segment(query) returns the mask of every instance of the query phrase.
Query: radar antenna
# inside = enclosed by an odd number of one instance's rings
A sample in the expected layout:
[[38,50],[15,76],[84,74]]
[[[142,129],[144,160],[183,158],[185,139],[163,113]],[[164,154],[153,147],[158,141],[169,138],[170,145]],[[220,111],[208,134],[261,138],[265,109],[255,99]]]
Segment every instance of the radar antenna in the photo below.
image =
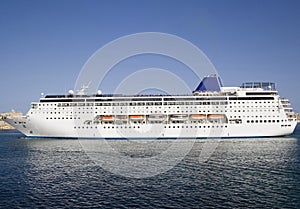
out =
[[77,91],[77,95],[85,95],[87,90],[89,87],[91,83],[91,80],[87,85],[83,84],[81,87],[81,89]]

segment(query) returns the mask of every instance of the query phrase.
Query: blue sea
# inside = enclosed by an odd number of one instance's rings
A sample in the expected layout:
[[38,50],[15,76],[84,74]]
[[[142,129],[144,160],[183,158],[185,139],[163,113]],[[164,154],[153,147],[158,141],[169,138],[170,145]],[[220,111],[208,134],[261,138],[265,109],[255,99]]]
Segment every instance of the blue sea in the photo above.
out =
[[[105,165],[97,162],[85,148],[80,140],[71,139],[28,139],[18,132],[14,131],[0,131],[0,208],[127,208],[300,208],[300,127],[298,126],[294,134],[288,137],[265,138],[215,139],[198,140],[193,143],[189,151],[180,159],[166,169],[160,169],[159,164],[150,165],[144,164],[145,168],[151,168],[152,174],[148,175],[147,170],[138,176],[130,175],[136,169],[135,164],[124,172],[124,161],[113,161],[103,158],[104,162],[111,161]],[[112,140],[107,142],[113,149],[130,160],[135,159],[136,163],[140,161],[149,163],[154,156],[160,156],[174,144],[173,140],[142,141]],[[206,158],[202,160],[204,150],[209,144],[213,144],[213,149],[208,150]],[[101,151],[106,157],[112,154],[109,148]],[[168,155],[163,161],[168,162],[173,155]],[[183,147],[190,141],[181,141]],[[149,158],[150,161],[142,161]]]

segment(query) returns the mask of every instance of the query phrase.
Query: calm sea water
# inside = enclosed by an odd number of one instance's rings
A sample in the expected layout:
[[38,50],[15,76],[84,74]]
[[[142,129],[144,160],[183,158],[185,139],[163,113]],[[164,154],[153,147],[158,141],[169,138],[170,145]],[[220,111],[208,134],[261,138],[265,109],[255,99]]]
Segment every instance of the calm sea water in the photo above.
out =
[[[114,174],[93,161],[87,154],[78,140],[46,139],[24,139],[20,133],[13,131],[0,132],[0,208],[150,208],[238,208],[242,207],[253,208],[300,208],[300,127],[298,126],[295,133],[289,137],[276,138],[230,139],[219,140],[215,150],[205,162],[198,159],[205,144],[211,140],[200,140],[195,143],[189,153],[177,164],[169,170],[155,176],[144,178],[131,178],[121,175]],[[124,140],[110,142],[115,149],[130,157],[146,158],[168,148],[174,142],[170,141],[157,141],[129,142]]]

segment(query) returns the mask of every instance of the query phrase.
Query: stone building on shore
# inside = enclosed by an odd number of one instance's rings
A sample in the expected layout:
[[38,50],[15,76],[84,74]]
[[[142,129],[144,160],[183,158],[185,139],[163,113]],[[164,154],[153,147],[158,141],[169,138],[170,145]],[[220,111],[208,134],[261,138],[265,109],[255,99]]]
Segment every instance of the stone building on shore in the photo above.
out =
[[14,128],[2,120],[2,117],[7,116],[21,116],[22,114],[21,112],[17,112],[14,110],[13,110],[10,112],[0,113],[0,130],[7,130],[14,129]]
[[300,122],[300,113],[297,113],[297,120],[299,124]]

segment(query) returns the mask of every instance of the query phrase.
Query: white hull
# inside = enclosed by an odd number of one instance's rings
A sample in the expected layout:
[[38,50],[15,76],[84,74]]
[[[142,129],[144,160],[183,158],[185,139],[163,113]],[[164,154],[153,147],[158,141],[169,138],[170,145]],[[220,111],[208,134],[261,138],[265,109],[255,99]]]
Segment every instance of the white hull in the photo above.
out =
[[[203,124],[199,123],[163,124],[135,124],[117,125],[111,124],[101,125],[86,125],[76,129],[76,121],[61,122],[52,123],[47,121],[26,121],[27,119],[23,117],[24,118],[4,119],[28,137],[66,138],[139,138],[143,139],[148,138],[215,138],[256,137],[264,137],[283,136],[292,134],[297,124],[297,121],[292,121],[275,124],[252,124],[248,125],[238,124]],[[22,125],[25,120],[26,122],[26,126]],[[15,121],[18,121],[16,125]]]

